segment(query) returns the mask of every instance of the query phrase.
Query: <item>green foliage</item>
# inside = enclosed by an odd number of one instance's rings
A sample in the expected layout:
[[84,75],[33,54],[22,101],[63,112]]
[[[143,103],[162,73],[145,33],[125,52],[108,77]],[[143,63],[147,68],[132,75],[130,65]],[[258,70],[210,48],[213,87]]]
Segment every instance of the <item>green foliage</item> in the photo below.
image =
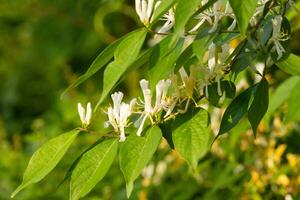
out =
[[114,53],[114,61],[110,63],[107,67],[104,72],[103,89],[101,97],[97,104],[96,109],[98,108],[98,107],[103,101],[109,93],[115,86],[115,85],[123,74],[137,58],[144,42],[147,33],[145,28],[140,29],[129,34],[122,40],[116,49]]
[[209,115],[206,110],[200,109],[196,109],[188,112],[175,120],[173,124],[172,131],[172,136],[176,151],[178,151],[181,156],[185,159],[194,170],[196,170],[198,163],[199,159],[203,157],[210,147],[211,135],[209,124],[210,124]]
[[267,80],[263,78],[257,85],[253,95],[253,100],[249,108],[248,113],[248,118],[253,130],[255,136],[256,134],[257,128],[260,122],[267,111],[269,103],[269,88]]
[[69,91],[73,89],[81,84],[92,76],[107,64],[113,57],[116,49],[122,40],[122,38],[111,44],[104,50],[98,55],[89,68],[85,73],[85,74],[81,76],[73,83],[63,92],[62,96]]
[[282,70],[287,73],[292,74],[290,75],[295,75],[300,76],[300,57],[294,54],[290,54],[288,57],[288,58],[285,59],[276,63],[277,66]]
[[[125,1],[114,0],[98,9],[93,24],[104,41],[111,42],[124,33],[126,35],[106,47],[95,59],[87,70],[68,67],[76,64],[83,66],[90,62],[86,57],[85,62],[77,58],[87,56],[90,51],[95,52],[95,37],[87,41],[89,49],[79,44],[66,50],[59,44],[54,48],[50,47],[56,39],[47,43],[51,52],[45,62],[60,63],[56,75],[63,69],[66,81],[73,81],[63,94],[70,92],[66,103],[58,103],[56,111],[65,117],[54,115],[48,118],[55,118],[57,129],[65,129],[76,124],[74,108],[75,104],[69,101],[91,101],[95,106],[92,120],[83,119],[92,114],[80,107],[79,111],[82,127],[52,139],[34,153],[24,174],[23,182],[12,195],[13,196],[26,187],[41,180],[57,165],[81,130],[87,133],[82,137],[86,140],[75,142],[78,146],[66,160],[72,163],[59,187],[64,187],[64,181],[70,178],[70,199],[75,200],[103,195],[103,199],[121,199],[125,197],[123,189],[126,182],[127,198],[174,199],[237,199],[242,198],[252,191],[266,191],[270,187],[274,191],[280,191],[280,195],[267,193],[264,197],[273,198],[289,194],[288,189],[284,193],[281,187],[295,187],[284,178],[280,177],[284,171],[288,175],[299,173],[293,154],[283,159],[287,166],[280,167],[281,158],[286,146],[273,139],[284,133],[276,134],[276,129],[283,130],[280,126],[282,119],[292,123],[291,127],[297,127],[293,122],[300,120],[298,100],[300,96],[298,79],[294,77],[288,78],[284,72],[294,75],[300,75],[299,58],[290,43],[292,35],[290,24],[291,18],[286,18],[291,3],[276,0],[265,3],[257,0],[244,1],[230,0],[226,1],[218,0],[201,1],[197,0],[163,0],[158,6],[157,1],[145,0],[135,0],[135,9]],[[125,93],[117,92],[112,95],[112,103],[97,112],[99,107],[117,87]],[[17,35],[25,46],[41,34],[28,38],[21,30]],[[31,127],[34,132],[43,132],[48,133],[48,129],[39,129],[42,123],[38,117]],[[242,118],[247,116],[255,137],[251,138],[245,133],[250,127]],[[47,21],[35,29],[53,33],[55,28],[49,31]],[[8,57],[15,54],[14,50],[6,54],[6,49],[0,46],[0,53]],[[35,54],[44,43],[41,36],[36,43]],[[99,74],[101,85],[93,80],[95,73]],[[125,178],[125,182],[119,178],[118,164]],[[259,157],[254,149],[254,142],[263,155]],[[219,136],[230,132],[225,140],[216,140]],[[70,22],[80,26],[84,24],[80,19]],[[270,173],[259,182],[258,174]],[[268,123],[260,123],[267,112]],[[19,23],[22,16],[18,20],[5,23],[14,25]],[[95,95],[102,86],[101,99]],[[74,34],[77,30],[70,29],[66,36]],[[66,14],[55,10],[52,12],[60,16]],[[138,96],[129,101],[125,98],[132,95]],[[29,110],[37,104],[29,101]],[[192,174],[187,173],[187,167],[193,168]],[[177,153],[189,164],[183,164]],[[256,162],[257,158],[267,158],[267,165],[263,159]],[[143,24],[147,27],[137,28],[136,24]],[[78,7],[84,7],[84,1],[80,1]],[[87,84],[79,89],[75,88],[85,82]],[[70,52],[72,48],[77,49],[75,55]],[[38,84],[34,83],[27,87],[31,89]],[[11,95],[8,91],[4,96],[9,99]],[[29,52],[25,60],[32,60]],[[165,190],[166,184],[171,185],[171,189]],[[81,73],[86,72],[77,78],[76,72]],[[17,77],[18,73],[12,73],[11,77]],[[297,132],[297,128],[285,132]],[[94,144],[86,149],[85,144]],[[213,131],[217,136],[213,142]],[[141,173],[143,181],[137,179]],[[72,45],[79,36],[72,39]],[[271,99],[269,112],[269,92]],[[270,143],[266,135],[271,135]],[[170,146],[175,152],[170,154]],[[257,167],[255,163],[266,165]],[[274,65],[278,66],[283,72],[279,71]],[[142,92],[138,92],[138,83]],[[67,164],[63,163],[61,167],[65,168]],[[36,194],[37,199],[44,198]],[[149,82],[143,79],[148,76]],[[142,23],[137,23],[138,17]],[[220,123],[220,117],[225,109]],[[81,94],[80,89],[86,90]],[[99,101],[94,104],[96,97]],[[7,65],[1,61],[0,65]],[[120,158],[115,162],[115,157]]]
[[120,167],[122,171],[125,178],[126,182],[127,197],[129,198],[132,192],[134,182],[137,178],[143,169],[148,163],[151,159],[157,148],[162,138],[162,134],[159,127],[155,126],[148,129],[143,137],[135,136],[137,135],[132,135],[127,138],[126,143],[120,145],[120,154],[119,152]]
[[68,149],[75,139],[79,132],[77,129],[72,131],[68,132],[50,140],[37,150],[32,156],[24,173],[22,184],[15,190],[11,196],[13,197],[19,192],[26,187],[34,183],[38,182],[42,179],[55,167],[65,154]]
[[174,38],[173,40],[177,39],[179,37],[184,34],[184,28],[191,16],[195,13],[201,2],[200,0],[191,0],[187,1],[183,0],[179,0],[175,14],[175,20],[176,22],[174,28]]
[[158,21],[161,16],[162,16],[175,4],[177,0],[165,0],[163,1],[162,1],[156,10],[154,10],[153,16],[152,18],[151,25],[153,25]]
[[169,52],[168,52],[166,56],[160,58],[155,65],[155,66],[152,67],[149,73],[150,73],[150,77],[151,83],[152,88],[162,79],[172,72],[174,68],[175,62],[179,57],[182,51],[184,40],[182,39],[180,40],[179,40],[175,47]]
[[257,3],[257,0],[229,0],[231,6],[233,10],[236,17],[240,32],[244,36],[246,35],[247,29],[250,22],[250,20],[253,15],[254,14]]
[[240,121],[243,116],[247,113],[249,104],[252,94],[255,89],[255,87],[250,87],[245,91],[238,95],[230,104],[227,108],[222,118],[222,119],[218,136],[223,134],[229,131]]
[[83,155],[73,171],[71,176],[70,189],[70,200],[76,200],[84,196],[91,191],[91,190],[105,175],[109,169],[113,161],[116,156],[118,148],[118,139],[108,139],[98,144]]

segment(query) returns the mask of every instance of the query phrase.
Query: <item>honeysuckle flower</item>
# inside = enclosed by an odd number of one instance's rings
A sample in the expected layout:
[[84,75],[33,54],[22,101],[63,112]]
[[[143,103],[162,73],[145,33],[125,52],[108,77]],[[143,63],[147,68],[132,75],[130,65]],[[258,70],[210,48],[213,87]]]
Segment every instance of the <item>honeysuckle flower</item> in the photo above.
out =
[[164,15],[162,19],[162,20],[166,22],[164,24],[158,31],[158,33],[167,33],[174,25],[175,21],[175,17],[174,10],[172,9],[170,9],[167,14]]
[[286,34],[282,32],[281,31],[282,21],[283,19],[281,15],[276,15],[272,20],[273,31],[272,36],[270,40],[270,41],[274,43],[274,48],[273,46],[272,51],[276,50],[278,56],[277,59],[278,60],[282,58],[284,52],[286,52],[284,48],[281,44],[280,41],[284,41],[288,39]]
[[[188,32],[193,32],[199,29],[206,21],[210,24],[212,25],[212,27],[209,31],[209,33],[212,33],[216,31],[219,23],[222,18],[226,16],[230,17],[233,19],[232,24],[226,29],[229,31],[233,31],[236,26],[236,19],[231,7],[230,6],[229,2],[227,2],[225,9],[225,11],[222,11],[221,1],[220,0],[216,2],[215,2],[212,9],[209,9],[201,13],[198,16],[194,17],[200,21]],[[206,4],[208,2],[207,0],[203,0],[202,2],[202,6]]]
[[86,109],[80,104],[82,103],[78,103],[78,111],[81,122],[83,127],[85,128],[90,124],[90,120],[92,115],[91,103],[89,101],[86,108]]
[[214,43],[213,43],[209,46],[208,59],[208,70],[206,71],[205,82],[205,92],[207,97],[208,95],[208,86],[209,80],[213,79],[213,77],[216,81],[218,85],[217,89],[219,97],[220,96],[222,96],[221,83],[221,78],[223,77],[225,68],[226,66],[225,64],[226,60],[230,54],[231,50],[229,44],[223,44],[221,47],[221,52],[217,52],[216,47]]
[[195,68],[191,67],[190,70],[190,74],[189,76],[183,67],[181,67],[179,71],[180,76],[183,83],[183,86],[185,90],[186,94],[188,98],[192,98],[193,96],[193,92],[196,85],[196,79],[194,71],[195,73]]
[[171,80],[167,79],[168,80],[161,80],[157,83],[156,88],[156,93],[155,104],[153,107],[151,101],[152,98],[151,91],[149,88],[149,81],[143,79],[140,81],[140,85],[143,93],[144,99],[143,103],[144,109],[139,119],[136,121],[135,126],[138,127],[137,135],[140,136],[143,130],[144,125],[147,118],[151,119],[152,125],[154,122],[153,117],[159,112],[163,109],[165,108],[168,90],[171,84]]
[[122,102],[123,96],[124,96],[122,92],[117,92],[113,94],[112,93],[111,97],[113,101],[113,108],[112,106],[108,108],[107,113],[109,121],[105,122],[105,126],[108,127],[110,124],[114,129],[114,131],[120,134],[120,142],[121,142],[125,141],[126,137],[125,133],[125,129],[128,125],[128,117],[132,114],[134,103],[135,105],[136,99],[131,100],[129,104]]
[[138,15],[141,22],[146,26],[150,25],[152,14],[154,10],[161,2],[162,1],[157,1],[154,6],[154,0],[135,0],[135,6],[136,12]]

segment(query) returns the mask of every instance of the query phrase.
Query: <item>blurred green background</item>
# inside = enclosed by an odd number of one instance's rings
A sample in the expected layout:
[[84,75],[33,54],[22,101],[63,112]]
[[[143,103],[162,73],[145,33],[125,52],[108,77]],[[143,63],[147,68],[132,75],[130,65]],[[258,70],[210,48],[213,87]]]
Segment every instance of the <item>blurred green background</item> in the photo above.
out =
[[[73,128],[80,124],[77,112],[77,102],[96,102],[100,95],[101,81],[101,71],[78,88],[73,90],[60,100],[60,93],[80,75],[84,72],[105,46],[121,36],[140,26],[134,10],[134,0],[0,0],[0,162],[0,200],[6,200],[21,181],[23,172],[32,153],[42,144],[50,138]],[[174,200],[201,199],[300,199],[300,127],[297,121],[286,123],[283,119],[287,104],[272,115],[271,120],[261,125],[257,139],[254,139],[246,121],[241,122],[226,138],[222,138],[215,143],[211,151],[201,162],[197,174],[192,173],[182,159],[163,142],[153,160],[136,183],[135,189],[131,199],[170,199]],[[97,140],[97,135],[81,135],[56,169],[41,182],[21,192],[15,199],[26,200],[59,200],[68,199],[68,181],[58,187],[64,176],[66,170],[77,156],[88,146]],[[112,199],[125,199],[125,182],[116,162],[107,175],[85,199],[89,200]],[[292,52],[300,54],[299,15],[291,11],[289,15],[293,29]],[[132,72],[120,87],[130,96],[135,95],[140,72]],[[273,67],[270,71],[269,81],[274,88],[289,76]],[[100,117],[99,122],[94,122],[95,130],[102,130],[104,118]]]

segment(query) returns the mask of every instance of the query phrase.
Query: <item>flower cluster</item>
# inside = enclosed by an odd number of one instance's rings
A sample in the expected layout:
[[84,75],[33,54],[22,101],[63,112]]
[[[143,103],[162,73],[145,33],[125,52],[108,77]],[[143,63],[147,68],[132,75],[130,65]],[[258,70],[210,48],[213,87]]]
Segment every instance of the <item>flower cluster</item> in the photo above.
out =
[[[207,89],[209,84],[214,81],[218,81],[218,94],[222,96],[220,82],[224,75],[224,71],[226,67],[225,61],[230,54],[230,48],[229,44],[225,44],[219,47],[213,43],[209,48],[207,54],[208,54],[207,65],[206,67],[194,65],[191,66],[188,73],[183,66],[180,68],[177,76],[176,74],[170,75],[169,79],[159,81],[153,89],[149,87],[149,81],[142,79],[140,82],[140,87],[144,98],[132,99],[129,104],[122,102],[124,95],[122,92],[116,92],[110,96],[114,105],[107,108],[105,112],[108,117],[108,121],[105,122],[105,127],[111,126],[115,132],[119,134],[121,142],[126,140],[125,128],[132,124],[137,128],[136,134],[140,137],[147,121],[152,125],[168,120],[176,116],[177,114],[186,112],[190,102],[192,100],[197,107],[197,104],[194,98],[195,96],[199,97],[204,95],[208,97]],[[86,116],[85,113],[85,109],[78,103],[78,110],[83,127],[87,127],[89,124],[91,116],[91,105],[88,103]],[[130,123],[130,118],[133,114],[138,116],[134,122]],[[196,76],[202,73],[202,76]],[[202,91],[205,87],[205,92]],[[177,80],[179,76],[180,81]]]
[[[231,24],[227,29],[229,31],[231,31],[235,29],[236,25],[236,20],[231,7],[230,6],[228,1],[226,4],[225,10],[222,10],[222,5],[220,0],[218,0],[213,6],[213,8],[208,9],[205,11],[199,14],[194,18],[199,21],[189,32],[194,32],[198,30],[205,22],[208,22],[213,27],[208,31],[211,33],[215,32],[217,29],[220,22],[223,17],[229,17],[232,19],[232,23]],[[208,3],[208,0],[203,0],[202,2],[202,6],[203,6]]]
[[[229,64],[232,59],[230,56],[234,49],[227,43],[220,44],[212,42],[209,46],[204,58],[201,63],[190,65],[189,74],[183,66],[178,70],[178,74],[172,74],[167,79],[159,81],[154,88],[149,88],[149,81],[142,79],[139,84],[144,98],[138,98],[138,102],[135,98],[128,103],[122,102],[124,95],[122,92],[117,92],[111,95],[113,105],[107,108],[105,112],[108,117],[108,121],[104,123],[106,127],[111,126],[115,132],[119,134],[121,142],[126,140],[126,128],[132,124],[136,127],[136,135],[141,136],[144,128],[147,123],[153,125],[170,119],[174,117],[178,114],[186,112],[192,100],[194,105],[198,106],[198,98],[209,96],[208,88],[211,83],[216,82],[218,95],[222,96],[221,80],[224,78]],[[231,19],[231,25],[227,27],[227,31],[233,31],[236,27],[236,19],[228,1],[224,7],[221,0],[217,0],[212,7],[195,16],[193,20],[199,20],[196,24],[188,33],[196,32],[201,26],[207,22],[210,26],[208,31],[211,33],[217,30],[222,18],[227,17]],[[150,0],[135,0],[135,5],[137,14],[144,25],[148,27],[153,19],[153,13],[160,4],[160,1]],[[278,15],[272,19],[273,31],[270,41],[275,44],[271,51],[276,51],[278,55],[279,60],[285,51],[280,42],[286,40],[286,34],[281,32],[282,20],[282,16]],[[157,33],[168,33],[172,28],[175,22],[175,16],[176,7],[172,7],[163,17],[164,23]],[[91,116],[91,106],[89,102],[86,110],[78,103],[78,110],[84,129],[89,125]],[[259,0],[258,6],[252,20],[255,24],[255,18],[260,15],[263,11],[265,0]],[[202,0],[202,6],[208,3],[208,0]],[[180,76],[180,83],[178,80]]]
[[283,18],[282,17],[281,15],[276,15],[272,20],[273,31],[272,36],[270,40],[270,41],[274,43],[274,48],[273,46],[272,51],[276,51],[278,56],[277,59],[278,60],[282,58],[283,54],[284,53],[286,52],[284,48],[281,44],[281,43],[279,42],[288,40],[287,34],[281,31],[282,23]]

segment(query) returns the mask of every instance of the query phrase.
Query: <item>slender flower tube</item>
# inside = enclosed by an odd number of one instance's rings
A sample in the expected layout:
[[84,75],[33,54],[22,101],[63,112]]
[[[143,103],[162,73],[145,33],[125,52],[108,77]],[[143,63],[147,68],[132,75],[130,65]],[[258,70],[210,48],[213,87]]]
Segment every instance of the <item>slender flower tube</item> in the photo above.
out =
[[166,22],[164,24],[158,31],[158,33],[167,33],[174,25],[175,21],[175,17],[174,10],[172,9],[170,9],[167,14],[166,13],[162,19],[162,20]]
[[85,128],[90,124],[90,120],[92,115],[91,103],[89,101],[86,108],[86,109],[80,104],[82,103],[78,103],[78,111],[80,119],[82,123],[83,128]]
[[282,45],[281,45],[280,41],[284,41],[288,39],[286,36],[287,36],[285,33],[281,32],[282,21],[283,19],[281,15],[276,15],[272,20],[273,31],[272,36],[270,40],[271,41],[274,43],[274,48],[273,46],[272,51],[276,50],[277,54],[278,55],[277,60],[281,59],[283,55],[286,51]]
[[152,16],[154,9],[161,3],[158,0],[154,6],[154,0],[135,0],[135,6],[136,12],[139,17],[140,21],[146,26],[148,26],[151,21]]
[[157,83],[156,88],[156,93],[155,104],[153,108],[152,105],[151,100],[152,98],[151,91],[149,88],[149,81],[143,79],[140,81],[140,85],[143,93],[144,99],[144,103],[143,101],[144,106],[144,110],[141,114],[140,118],[135,122],[135,126],[138,127],[137,135],[140,136],[143,130],[143,128],[147,118],[149,118],[153,125],[154,121],[153,118],[157,113],[166,108],[166,104],[167,94],[169,88],[171,84],[171,80],[167,79],[168,80],[161,80]]
[[112,93],[111,97],[113,101],[113,107],[109,107],[107,111],[108,119],[107,123],[106,121],[105,123],[105,127],[108,127],[110,124],[114,129],[114,131],[120,134],[120,142],[121,142],[125,141],[126,137],[125,133],[125,129],[128,125],[128,119],[131,114],[132,114],[134,103],[135,105],[136,99],[131,100],[129,104],[122,102],[123,96],[124,96],[122,92],[117,92],[113,94]]

